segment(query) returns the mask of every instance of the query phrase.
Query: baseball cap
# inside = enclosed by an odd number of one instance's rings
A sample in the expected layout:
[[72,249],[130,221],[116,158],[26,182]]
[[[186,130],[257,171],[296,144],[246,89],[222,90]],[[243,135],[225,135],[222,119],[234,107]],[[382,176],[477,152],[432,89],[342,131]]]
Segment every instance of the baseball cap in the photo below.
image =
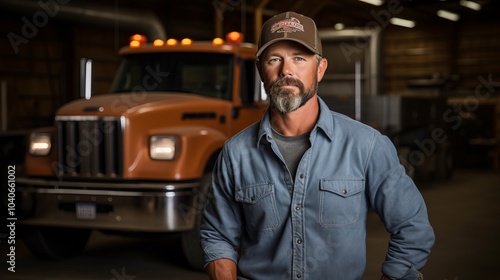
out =
[[320,37],[314,21],[310,18],[294,12],[289,11],[274,16],[263,24],[258,44],[258,48],[256,56],[259,57],[267,47],[276,42],[286,40],[294,41],[303,45],[315,54],[322,55],[322,47]]

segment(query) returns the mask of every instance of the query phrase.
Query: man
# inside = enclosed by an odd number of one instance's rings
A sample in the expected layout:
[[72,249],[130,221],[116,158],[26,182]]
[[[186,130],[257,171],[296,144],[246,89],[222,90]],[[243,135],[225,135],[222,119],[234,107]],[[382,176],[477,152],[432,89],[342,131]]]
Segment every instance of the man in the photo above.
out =
[[249,127],[228,141],[224,147],[214,168],[211,195],[205,211],[201,234],[201,242],[205,255],[206,269],[211,279],[281,279],[342,280],[361,279],[366,265],[365,237],[368,210],[372,208],[379,215],[391,237],[385,261],[382,266],[383,279],[422,279],[419,271],[424,265],[434,241],[433,229],[429,223],[423,198],[400,164],[393,144],[376,130],[330,110],[317,95],[317,89],[327,67],[327,60],[321,57],[323,48],[313,19],[291,12],[275,15],[263,25],[258,47],[256,64],[270,99],[270,107],[260,122]]

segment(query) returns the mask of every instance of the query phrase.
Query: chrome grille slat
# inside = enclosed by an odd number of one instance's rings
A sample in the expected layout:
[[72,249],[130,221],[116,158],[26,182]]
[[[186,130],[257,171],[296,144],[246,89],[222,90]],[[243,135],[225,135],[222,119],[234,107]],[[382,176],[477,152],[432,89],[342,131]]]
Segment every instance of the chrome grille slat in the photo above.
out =
[[[117,128],[111,126],[108,122],[106,125],[105,123],[105,130],[110,132],[109,133],[104,142],[104,147],[105,157],[108,158],[115,158],[116,156],[115,150],[112,148],[114,143],[116,142],[116,138],[115,140],[116,135],[112,132]],[[105,171],[106,171],[106,175],[112,176],[116,176],[117,171],[116,169],[116,165],[111,161],[105,161],[106,166]]]
[[80,168],[79,172],[82,176],[86,177],[90,177],[90,157],[93,152],[91,145],[92,144],[89,134],[93,131],[90,129],[90,125],[88,121],[79,122],[80,126],[78,132],[79,133],[77,149],[78,154],[80,157]]
[[[91,156],[89,160],[90,166],[90,174],[94,174],[99,177],[102,177],[102,173],[100,169],[100,160],[102,157],[99,145],[99,141],[101,141],[98,133],[93,133],[95,134],[90,135],[90,137],[92,145],[92,149],[96,151],[96,152],[91,154]],[[99,131],[99,123],[97,122],[90,122],[92,131]]]
[[105,117],[105,118],[78,116],[58,116],[56,120],[59,138],[58,159],[56,166],[58,175],[62,177],[79,178],[119,178],[123,175],[122,168],[122,122],[119,117]]
[[66,130],[64,134],[66,135],[66,139],[65,145],[63,148],[63,159],[65,171],[63,172],[75,175],[76,173],[76,167],[78,164],[78,159],[76,156],[76,142],[77,144],[76,135],[77,127],[78,123],[73,122],[69,122],[65,124]]

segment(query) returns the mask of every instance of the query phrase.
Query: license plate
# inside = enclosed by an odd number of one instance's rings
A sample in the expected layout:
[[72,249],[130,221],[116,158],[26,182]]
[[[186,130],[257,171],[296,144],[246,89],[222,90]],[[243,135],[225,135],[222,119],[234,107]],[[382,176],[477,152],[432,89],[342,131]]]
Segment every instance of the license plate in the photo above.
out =
[[76,218],[82,220],[94,220],[96,217],[96,205],[93,203],[77,203],[76,206]]

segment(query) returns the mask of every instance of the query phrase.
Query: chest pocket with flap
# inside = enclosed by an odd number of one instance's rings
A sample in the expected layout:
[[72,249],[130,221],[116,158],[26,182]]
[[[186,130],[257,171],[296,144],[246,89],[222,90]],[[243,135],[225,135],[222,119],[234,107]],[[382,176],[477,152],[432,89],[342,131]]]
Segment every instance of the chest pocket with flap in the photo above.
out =
[[364,191],[365,187],[364,180],[336,180],[322,179],[320,184],[319,222],[324,227],[340,227],[354,223],[358,220],[361,210],[361,204],[364,198]]
[[235,199],[242,203],[244,213],[246,222],[250,228],[255,228],[259,230],[270,230],[278,226],[279,222],[275,196],[274,185],[270,183],[261,183],[259,184],[249,185],[236,188]]

